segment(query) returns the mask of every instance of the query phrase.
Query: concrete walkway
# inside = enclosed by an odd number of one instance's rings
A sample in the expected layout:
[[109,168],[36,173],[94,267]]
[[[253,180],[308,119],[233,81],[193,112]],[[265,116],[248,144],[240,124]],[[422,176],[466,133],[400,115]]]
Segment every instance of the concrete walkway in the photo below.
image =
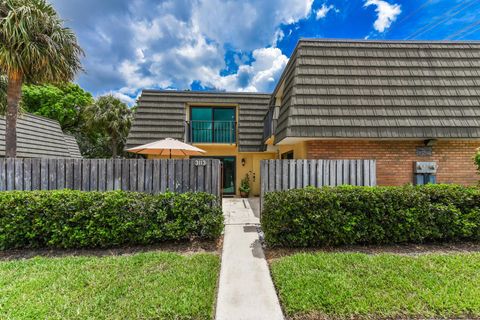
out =
[[259,218],[252,210],[248,199],[224,199],[223,204],[225,219],[225,230],[219,286],[216,310],[216,320],[260,320],[264,319],[269,320],[284,319],[280,305],[270,275],[269,270],[258,234]]

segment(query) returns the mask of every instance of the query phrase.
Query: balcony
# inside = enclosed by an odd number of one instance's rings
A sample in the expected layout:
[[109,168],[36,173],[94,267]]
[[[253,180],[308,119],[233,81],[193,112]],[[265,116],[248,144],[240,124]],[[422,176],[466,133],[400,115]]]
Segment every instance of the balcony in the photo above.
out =
[[264,120],[263,141],[264,143],[274,135],[277,120],[275,119],[274,118],[275,107],[271,107],[265,117]]
[[237,140],[237,123],[233,121],[209,121],[196,120],[192,121],[186,121],[186,136],[187,142],[192,143],[205,143],[228,144],[235,144]]

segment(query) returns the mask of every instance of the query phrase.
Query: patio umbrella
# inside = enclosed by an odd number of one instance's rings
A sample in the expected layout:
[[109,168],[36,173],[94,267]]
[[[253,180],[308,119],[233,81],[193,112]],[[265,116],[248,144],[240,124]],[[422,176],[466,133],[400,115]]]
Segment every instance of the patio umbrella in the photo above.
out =
[[168,139],[161,140],[140,146],[126,150],[126,151],[137,154],[156,155],[162,156],[163,155],[169,155],[170,159],[172,156],[187,156],[200,155],[207,152],[203,150],[193,146],[171,138],[166,138]]

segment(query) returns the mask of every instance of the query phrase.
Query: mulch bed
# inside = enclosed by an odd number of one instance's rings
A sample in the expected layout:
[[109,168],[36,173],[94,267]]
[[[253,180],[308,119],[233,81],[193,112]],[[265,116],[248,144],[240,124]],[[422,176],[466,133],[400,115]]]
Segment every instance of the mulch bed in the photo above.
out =
[[198,253],[210,253],[221,254],[222,239],[215,241],[200,241],[196,240],[188,242],[168,243],[164,243],[156,245],[140,246],[129,246],[104,249],[32,249],[10,250],[0,251],[0,261],[24,259],[28,259],[36,257],[56,257],[79,256],[95,256],[99,257],[106,256],[111,256],[130,255],[136,253],[158,251],[169,252],[173,252],[186,255]]
[[377,254],[388,253],[404,255],[416,255],[434,253],[457,253],[480,252],[480,242],[464,242],[460,243],[437,243],[415,244],[383,245],[372,245],[362,246],[358,245],[335,247],[309,248],[266,248],[266,256],[269,261],[295,254],[300,253],[331,252],[359,253],[372,254]]

